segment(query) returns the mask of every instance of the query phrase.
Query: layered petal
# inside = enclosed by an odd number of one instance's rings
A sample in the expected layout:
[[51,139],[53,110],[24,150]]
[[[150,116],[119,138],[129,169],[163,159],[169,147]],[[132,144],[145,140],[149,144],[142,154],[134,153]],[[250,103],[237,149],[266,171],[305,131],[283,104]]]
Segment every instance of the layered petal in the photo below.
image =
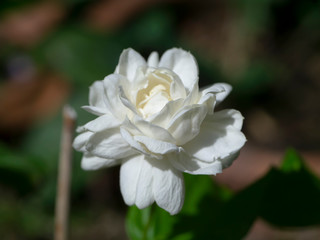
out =
[[147,64],[145,60],[139,53],[134,50],[130,48],[125,50],[121,53],[118,65],[116,69],[116,73],[120,74],[126,77],[131,82],[133,82],[136,74],[137,69],[140,67],[146,66]]
[[191,89],[191,90],[187,96],[184,100],[184,106],[195,104],[197,104],[199,100],[199,99],[201,96],[199,93],[199,87],[197,82],[196,82]]
[[146,119],[148,121],[155,125],[165,128],[167,127],[170,121],[177,112],[182,108],[184,101],[184,99],[179,99],[175,100],[168,102],[162,110],[158,113],[153,115]]
[[154,51],[154,52],[151,53],[148,58],[147,63],[149,67],[158,67],[159,61],[159,55],[158,53]]
[[154,154],[149,151],[149,153],[147,150],[142,144],[135,139],[134,138],[129,131],[128,131],[123,127],[121,127],[120,130],[120,132],[124,140],[133,148],[137,151],[144,155],[159,159],[163,158],[162,157],[161,155]]
[[162,56],[159,63],[159,67],[162,67],[170,69],[178,75],[182,81],[187,90],[190,92],[196,81],[197,83],[198,79],[198,67],[197,63],[195,59],[190,53],[185,51],[181,49],[174,48],[165,52]]
[[84,153],[84,154],[81,161],[81,165],[82,169],[87,170],[96,170],[101,168],[114,166],[120,164],[121,162],[121,161],[113,159],[107,159],[98,157],[88,153]]
[[126,141],[122,137],[119,129],[108,129],[103,131],[95,133],[91,136],[86,144],[86,150],[90,153],[94,155],[102,158],[113,159],[119,159],[127,157],[132,155],[136,153]]
[[108,114],[108,112],[109,112],[107,108],[100,108],[92,106],[82,106],[81,108],[90,113],[97,116],[100,116],[104,114]]
[[106,77],[103,81],[103,85],[105,93],[105,100],[106,106],[113,115],[120,120],[123,120],[126,115],[128,111],[126,107],[125,107],[120,99],[121,94],[120,91],[120,87],[122,86],[126,86],[127,84],[127,80],[122,76],[118,74],[111,74]]
[[179,151],[179,147],[178,147],[174,144],[167,142],[162,141],[154,139],[144,136],[134,136],[134,139],[138,142],[142,144],[151,152],[156,154],[160,154],[163,155],[171,152],[175,152]]
[[153,175],[153,188],[154,198],[156,202],[159,206],[167,211],[172,215],[177,214],[181,209],[183,205],[184,199],[184,182],[182,173],[173,168],[167,161],[158,161],[154,160],[153,163],[152,173]]
[[184,172],[195,175],[215,175],[219,173],[222,173],[222,166],[221,162],[217,161],[212,162],[210,163],[206,162],[196,159],[192,159],[192,161],[198,166],[195,168],[186,168]]
[[103,82],[101,81],[96,81],[90,86],[89,91],[89,106],[84,106],[83,109],[93,114],[99,116],[108,113],[108,110],[105,103],[105,95],[104,91]]
[[232,86],[226,83],[217,83],[213,85],[202,90],[202,94],[203,96],[209,94],[214,94],[216,97],[216,104],[218,104],[221,102],[228,96],[232,89]]
[[183,172],[184,172],[195,175],[215,175],[222,172],[223,165],[220,161],[216,160],[215,160],[211,162],[205,162],[195,158],[190,157],[183,149],[181,149],[179,154],[175,153],[172,153],[167,156],[168,159],[175,168]]
[[138,155],[124,161],[121,167],[120,172],[120,187],[122,195],[126,204],[129,205],[135,205],[141,209],[146,207],[150,205],[154,202],[153,189],[153,168],[149,161],[145,159],[145,155]]
[[96,132],[101,131],[112,128],[119,127],[121,123],[119,120],[112,115],[110,114],[105,114],[89,122],[83,126],[84,129],[92,132]]
[[240,150],[236,152],[232,154],[231,154],[228,156],[224,158],[219,159],[218,161],[221,162],[222,168],[226,168],[230,166],[231,166],[231,165],[235,159],[239,156],[240,152]]
[[80,130],[83,131],[74,139],[73,144],[73,148],[81,152],[85,152],[87,151],[85,147],[88,141],[93,134],[92,132],[88,131],[84,131]]
[[159,206],[167,211],[172,215],[177,213],[181,210],[184,200],[184,187],[183,176],[180,172],[176,170],[167,162],[149,159],[142,155],[138,155],[127,160],[122,164],[120,172],[120,184],[121,192],[124,198],[125,203],[129,205],[135,205],[141,209],[147,207],[155,201]]
[[137,116],[135,116],[132,120],[132,124],[137,128],[138,128],[143,135],[151,138],[167,142],[175,144],[176,142],[175,138],[172,136],[170,132],[169,132],[165,129],[159,126],[153,124]]
[[201,97],[199,100],[198,104],[202,105],[206,105],[207,106],[207,110],[208,114],[213,114],[216,102],[216,96],[213,94],[206,94],[202,96]]
[[[122,104],[130,110],[131,110],[131,112],[137,115],[140,115],[136,108],[133,104],[128,98],[125,94],[125,93],[122,86],[119,86],[119,97]],[[127,110],[126,112],[128,112]]]
[[168,130],[176,140],[178,145],[182,145],[188,142],[195,137],[199,133],[201,124],[206,115],[207,111],[207,107],[204,105],[192,105],[187,107],[181,111],[173,118],[169,124],[168,129]]
[[208,162],[212,162],[218,159],[223,159],[239,151],[245,143],[246,139],[244,135],[240,130],[242,125],[243,118],[239,111],[233,110],[222,110],[224,111],[217,112],[212,115],[208,115],[202,124],[200,133],[191,141],[185,145],[184,144],[184,149],[192,156],[203,161]]

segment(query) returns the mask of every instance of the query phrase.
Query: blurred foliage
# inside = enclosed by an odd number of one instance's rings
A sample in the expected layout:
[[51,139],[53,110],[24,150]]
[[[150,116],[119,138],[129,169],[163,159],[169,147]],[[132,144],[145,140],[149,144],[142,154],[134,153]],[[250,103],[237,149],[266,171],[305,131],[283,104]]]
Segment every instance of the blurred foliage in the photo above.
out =
[[320,180],[316,177],[307,169],[299,155],[293,149],[289,149],[286,153],[281,168],[273,168],[263,177],[245,189],[235,194],[220,186],[216,186],[209,176],[195,176],[185,175],[186,189],[185,203],[181,212],[176,216],[171,216],[166,212],[160,208],[154,205],[148,208],[140,210],[136,207],[130,207],[127,217],[127,230],[129,235],[132,240],[163,239],[196,240],[207,239],[243,239],[248,232],[255,220],[259,217],[264,219],[274,226],[283,227],[294,227],[311,226],[320,224],[320,209],[319,205],[320,197]]

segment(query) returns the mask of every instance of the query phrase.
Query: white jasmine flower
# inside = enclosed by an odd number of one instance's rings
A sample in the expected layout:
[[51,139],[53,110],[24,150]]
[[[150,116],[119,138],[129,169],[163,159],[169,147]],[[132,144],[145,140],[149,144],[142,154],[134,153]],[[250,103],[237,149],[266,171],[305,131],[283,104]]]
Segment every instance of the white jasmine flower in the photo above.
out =
[[154,202],[173,215],[180,211],[184,201],[184,182],[182,173],[214,175],[222,172],[223,168],[228,167],[238,155],[246,140],[241,130],[243,118],[240,112],[231,109],[215,112],[213,108],[223,100],[231,90],[231,86],[224,83],[217,83],[201,91],[198,88],[198,69],[196,61],[191,54],[181,49],[174,48],[166,51],[159,61],[158,53],[154,52],[150,55],[147,61],[138,53],[132,49],[124,50],[114,73],[107,76],[104,80],[94,82],[90,88],[89,99],[89,105],[82,108],[98,117],[78,129],[79,134],[74,141],[74,148],[83,153],[82,168],[86,170],[92,170],[121,164],[120,177],[120,186],[125,203],[129,205],[135,205],[139,208],[145,208]]

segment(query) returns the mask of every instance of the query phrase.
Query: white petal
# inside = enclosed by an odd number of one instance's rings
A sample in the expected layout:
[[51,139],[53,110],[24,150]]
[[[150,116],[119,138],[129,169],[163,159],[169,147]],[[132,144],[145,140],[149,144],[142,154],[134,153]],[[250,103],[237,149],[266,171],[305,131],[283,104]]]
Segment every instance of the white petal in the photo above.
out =
[[156,52],[152,52],[148,58],[147,62],[149,67],[158,67],[159,61],[159,54]]
[[241,149],[245,142],[246,138],[240,130],[242,124],[243,118],[239,112],[234,110],[222,110],[224,111],[217,112],[212,115],[207,115],[206,119],[203,121],[200,132],[195,138],[184,146],[184,148],[188,153],[194,157],[207,162],[212,162],[216,159],[222,159],[227,157],[235,153]]
[[120,133],[119,129],[108,129],[101,132],[94,133],[90,138],[86,145],[86,148],[88,152],[99,157],[113,159],[119,159],[127,157],[131,155],[135,154],[135,152],[130,146],[122,137]]
[[182,145],[194,138],[199,132],[200,130],[200,126],[207,113],[207,109],[205,105],[191,105],[193,106],[189,106],[184,109],[178,114],[172,120],[169,125],[168,130],[176,140],[178,145]]
[[108,112],[108,110],[105,103],[105,95],[102,81],[96,81],[90,86],[89,91],[89,105],[91,106],[86,106],[82,107],[82,108],[91,113],[98,116],[102,115]]
[[149,117],[147,120],[148,121],[155,125],[165,128],[167,127],[170,121],[176,113],[180,110],[183,105],[183,103],[184,99],[179,99],[171,101],[170,101],[164,106],[160,112]]
[[122,165],[120,171],[120,187],[124,200],[127,205],[131,205],[136,204],[138,208],[142,209],[150,205],[154,202],[153,192],[152,188],[153,180],[152,174],[153,174],[151,165],[144,157],[144,155],[138,155],[125,161]]
[[195,161],[197,163],[198,167],[197,169],[192,169],[188,170],[188,168],[185,172],[190,174],[197,175],[215,175],[219,173],[222,173],[222,166],[221,162],[217,161],[215,161],[211,163],[204,162],[199,160],[193,159],[193,161]]
[[169,102],[167,94],[163,92],[159,92],[150,97],[150,99],[144,104],[143,108],[141,108],[139,109],[143,116],[147,117],[156,114],[162,110],[165,105]]
[[140,143],[136,141],[132,135],[123,127],[121,127],[120,130],[120,132],[124,140],[133,148],[139,152],[140,152],[145,155],[148,156],[160,159],[163,157],[156,155],[155,155],[146,151],[146,150]]
[[90,86],[89,91],[89,102],[90,106],[93,106],[98,108],[105,109],[106,107],[104,100],[105,95],[104,93],[103,82],[101,81],[96,81]]
[[86,131],[80,134],[74,139],[73,146],[76,150],[83,152],[86,152],[86,150],[85,146],[88,141],[93,134],[92,132]]
[[173,78],[173,80],[170,86],[170,94],[173,100],[175,100],[179,98],[181,98],[185,99],[186,97],[186,90],[182,81],[179,76],[172,72],[171,74]]
[[170,165],[167,162],[154,160],[152,165],[154,166],[152,170],[153,178],[153,186],[154,198],[156,202],[159,206],[167,211],[172,215],[177,214],[181,209],[183,205],[184,199],[184,182],[182,173],[176,170]]
[[166,154],[170,152],[178,151],[179,149],[177,146],[171,143],[166,142],[154,139],[144,136],[134,136],[134,139],[140,143],[142,143],[147,149],[153,153],[160,154]]
[[83,126],[86,130],[88,130],[92,132],[96,132],[112,128],[117,127],[122,123],[112,115],[110,114],[105,114],[89,122]]
[[222,168],[226,168],[230,166],[237,157],[239,156],[240,152],[241,151],[238,151],[234,153],[229,156],[218,160],[221,162],[222,166]]
[[133,103],[137,103],[136,102],[137,95],[139,91],[140,90],[144,88],[147,87],[147,83],[148,84],[146,76],[150,70],[152,69],[145,66],[144,67],[140,67],[137,69],[135,77],[133,82],[131,83],[126,84],[127,90],[130,94],[130,99]]
[[209,94],[211,93],[216,95],[216,104],[218,104],[221,102],[228,96],[232,89],[232,86],[226,83],[217,83],[209,87],[204,89],[202,92],[203,95]]
[[137,52],[134,50],[129,48],[129,49],[124,50],[120,56],[119,62],[117,67],[116,69],[116,73],[118,73],[122,75],[127,77],[127,78],[131,83],[134,80],[136,72],[139,67],[146,66],[146,62],[144,58]]
[[144,135],[154,139],[157,139],[162,141],[169,142],[175,144],[176,141],[175,140],[171,134],[165,129],[159,126],[158,126],[146,121],[143,119],[135,115],[132,121],[132,122],[143,134]]
[[159,67],[164,67],[169,69],[176,73],[179,76],[183,83],[186,88],[190,92],[194,84],[194,83],[198,81],[198,68],[197,63],[195,59],[190,53],[185,51],[181,49],[174,48],[165,52],[161,58],[159,63]]
[[106,99],[105,101],[107,106],[112,114],[116,117],[121,120],[123,120],[128,110],[127,109],[123,104],[120,99],[120,86],[124,86],[128,84],[127,83],[126,79],[122,76],[117,74],[111,74],[106,77],[103,81],[105,91]]
[[207,106],[207,113],[211,115],[213,114],[216,103],[216,96],[213,94],[206,94],[202,96],[201,97],[199,100],[198,104],[205,105]]
[[184,172],[195,175],[215,175],[222,172],[222,164],[221,162],[217,160],[210,163],[202,161],[198,159],[192,158],[185,153],[183,149],[178,153],[171,153],[167,155],[167,157],[173,166],[179,170],[183,172]]
[[102,158],[92,155],[88,153],[85,153],[82,158],[81,163],[81,165],[82,169],[87,170],[96,170],[102,168],[114,166],[120,164],[119,160],[109,159]]
[[199,87],[197,81],[193,86],[191,90],[187,96],[184,101],[184,104],[185,106],[194,104],[198,103],[200,95],[199,92]]
[[127,97],[125,94],[122,86],[120,86],[119,89],[119,94],[120,100],[124,106],[125,106],[129,109],[135,114],[140,115],[140,112],[139,114],[136,108],[133,104]]
[[109,112],[107,108],[106,106],[106,108],[102,108],[91,106],[82,106],[81,108],[92,114],[99,116],[106,114],[110,113]]
[[210,119],[214,119],[214,121],[218,124],[226,125],[228,127],[234,128],[238,130],[241,130],[243,124],[243,120],[244,118],[239,111],[232,109],[227,109],[216,112],[215,112],[213,117],[210,117]]
[[[179,98],[186,98],[186,90],[184,85],[182,81],[178,75],[174,72],[171,70],[167,68],[157,68],[157,69],[153,71],[161,75],[155,75],[157,79],[161,80],[170,84],[170,95],[173,100],[175,100]],[[160,76],[162,75],[166,77],[164,77]],[[171,85],[170,83],[171,81]]]
[[85,126],[78,126],[76,129],[77,134],[78,133],[82,133],[86,131],[87,130],[83,127]]

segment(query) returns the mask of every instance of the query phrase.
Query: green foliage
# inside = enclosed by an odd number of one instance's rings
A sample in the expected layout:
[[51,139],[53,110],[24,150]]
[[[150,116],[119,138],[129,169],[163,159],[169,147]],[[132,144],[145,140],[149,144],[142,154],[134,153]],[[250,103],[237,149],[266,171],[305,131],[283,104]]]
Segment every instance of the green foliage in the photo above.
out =
[[27,7],[37,3],[41,1],[37,0],[31,0],[27,1],[21,0],[3,0],[1,1],[0,2],[0,17],[5,14],[16,10],[19,9]]
[[105,36],[101,34],[94,33],[85,28],[74,25],[67,25],[53,35],[32,53],[39,64],[44,63],[49,64],[51,68],[65,75],[77,86],[79,85],[88,87],[94,81],[103,79],[108,73],[112,73],[117,63],[117,59],[123,48],[111,37]]
[[294,149],[288,149],[286,152],[284,159],[284,160],[282,163],[281,169],[282,171],[287,173],[294,172],[298,172],[302,170],[306,166],[303,166],[303,161],[302,159]]
[[37,157],[21,155],[14,152],[7,148],[3,145],[0,145],[0,184],[4,185],[11,188],[19,194],[24,195],[32,191],[40,184],[44,177],[45,169],[43,161]]
[[165,11],[165,9],[155,8],[139,17],[134,23],[130,25],[126,31],[118,33],[120,38],[123,45],[128,47],[132,47],[135,49],[152,49],[152,51],[160,49],[160,50],[164,50],[173,46],[177,46],[176,34],[173,27],[174,25],[174,15],[169,11]]
[[264,197],[261,206],[260,215],[265,219],[274,225],[290,227],[306,226],[315,225],[320,223],[320,209],[319,205],[320,199],[320,181],[307,169],[299,155],[294,150],[290,149],[286,154],[282,165],[280,169],[272,169],[265,178],[269,181],[265,189]]
[[233,194],[226,189],[216,185],[212,182],[211,178],[206,176],[195,176],[185,175],[186,189],[187,190],[184,207],[178,215],[173,217],[155,205],[144,210],[140,210],[135,207],[130,207],[127,219],[127,228],[130,239],[181,239],[185,240],[190,239],[196,240],[207,239],[242,239],[248,232],[256,218],[260,217],[274,225],[286,227],[297,227],[314,225],[320,223],[320,194],[319,181],[305,166],[301,158],[293,149],[289,149],[286,153],[282,165],[279,169],[273,168],[262,178],[237,194]]

